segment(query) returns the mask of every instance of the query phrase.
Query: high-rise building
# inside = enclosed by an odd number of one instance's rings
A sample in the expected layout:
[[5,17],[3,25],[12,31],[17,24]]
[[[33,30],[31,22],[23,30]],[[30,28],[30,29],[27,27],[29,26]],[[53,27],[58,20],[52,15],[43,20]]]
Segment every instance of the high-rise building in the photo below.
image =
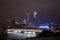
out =
[[11,26],[15,26],[15,20],[11,20]]

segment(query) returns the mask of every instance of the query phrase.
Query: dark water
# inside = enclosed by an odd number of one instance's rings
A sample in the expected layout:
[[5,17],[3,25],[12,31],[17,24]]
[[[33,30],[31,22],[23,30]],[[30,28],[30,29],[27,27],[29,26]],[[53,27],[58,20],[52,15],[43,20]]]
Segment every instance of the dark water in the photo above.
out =
[[39,38],[35,38],[31,39],[33,38],[29,39],[25,39],[27,38],[26,34],[14,33],[4,33],[6,34],[3,33],[1,34],[0,35],[0,40],[60,40],[60,37],[49,37]]
[[60,37],[47,37],[39,38],[35,38],[31,39],[33,38],[29,39],[23,39],[26,37],[14,35],[12,34],[7,35],[9,36],[5,35],[0,35],[0,40],[60,40]]

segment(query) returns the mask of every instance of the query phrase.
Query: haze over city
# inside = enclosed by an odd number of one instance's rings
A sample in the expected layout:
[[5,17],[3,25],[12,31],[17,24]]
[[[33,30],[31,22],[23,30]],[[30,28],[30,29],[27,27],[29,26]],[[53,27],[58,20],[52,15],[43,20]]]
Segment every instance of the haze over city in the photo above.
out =
[[[37,11],[38,15],[39,15],[38,18],[40,21],[40,22],[44,22],[42,23],[47,22],[52,22],[59,23],[60,25],[60,18],[59,20],[60,16],[60,0],[0,0],[0,22],[6,22],[8,20],[15,19],[16,20],[20,20],[20,21],[24,19],[25,18],[27,18],[26,14],[29,13],[30,13],[30,18],[33,19],[33,12],[36,11]],[[22,18],[22,16],[23,16],[23,17]]]

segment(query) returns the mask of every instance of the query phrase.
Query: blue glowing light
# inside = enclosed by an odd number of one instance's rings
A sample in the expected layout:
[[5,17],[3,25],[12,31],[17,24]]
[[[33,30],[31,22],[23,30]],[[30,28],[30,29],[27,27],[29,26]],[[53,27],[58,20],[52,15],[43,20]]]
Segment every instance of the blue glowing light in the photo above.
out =
[[49,28],[49,26],[38,26],[41,28]]
[[37,14],[37,12],[34,12],[34,18],[36,18]]
[[39,27],[42,28],[48,28],[50,27],[46,24],[40,24]]

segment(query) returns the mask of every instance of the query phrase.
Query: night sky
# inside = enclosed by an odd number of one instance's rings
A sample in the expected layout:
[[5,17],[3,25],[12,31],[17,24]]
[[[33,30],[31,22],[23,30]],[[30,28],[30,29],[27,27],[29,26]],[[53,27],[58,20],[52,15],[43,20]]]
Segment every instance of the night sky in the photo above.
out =
[[37,11],[38,15],[39,15],[38,18],[40,21],[41,22],[53,22],[60,23],[60,0],[0,0],[0,22],[6,22],[8,20],[14,19],[22,21],[20,20],[24,20],[22,19],[27,18],[26,14],[29,13],[30,13],[30,18],[33,19],[33,12],[36,11]]

